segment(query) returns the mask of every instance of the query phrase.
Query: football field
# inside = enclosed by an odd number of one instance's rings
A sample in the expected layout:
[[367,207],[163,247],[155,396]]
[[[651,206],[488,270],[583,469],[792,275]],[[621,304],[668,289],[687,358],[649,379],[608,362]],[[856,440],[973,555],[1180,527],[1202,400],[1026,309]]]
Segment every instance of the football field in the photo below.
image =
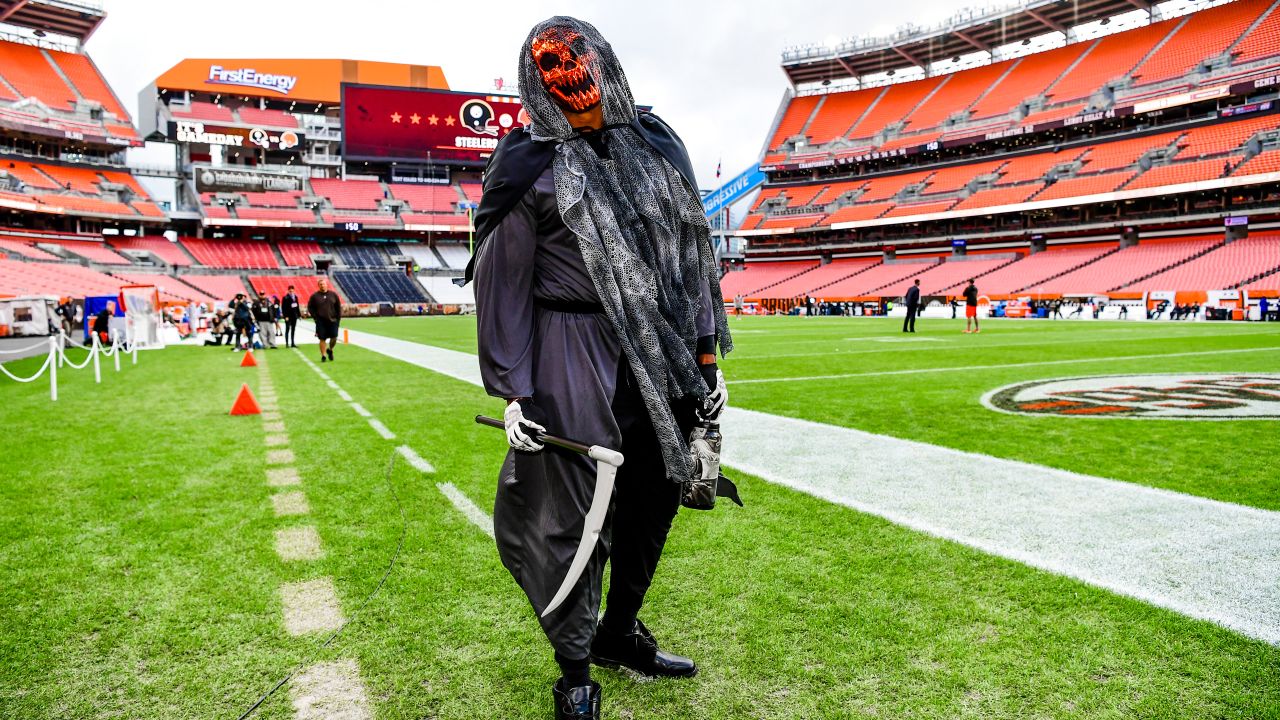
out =
[[[610,718],[1275,718],[1280,709],[1280,326],[1263,324],[989,321],[979,335],[962,334],[963,321],[923,320],[910,336],[893,320],[777,317],[733,320],[736,349],[723,363],[733,408],[725,423],[726,472],[738,482],[747,506],[680,513],[642,617],[665,647],[698,660],[703,672],[689,682],[647,682],[597,669]],[[8,432],[0,491],[0,717],[236,717],[294,672],[256,711],[256,717],[543,718],[556,667],[524,597],[499,561],[487,526],[506,438],[471,421],[502,409],[476,385],[472,317],[352,319],[352,344],[338,347],[337,363],[319,365],[314,348],[257,352],[258,368],[239,368],[240,355],[215,347],[146,352],[119,372],[59,374],[59,401],[50,403],[47,385],[0,384],[0,415]],[[266,412],[260,416],[227,416],[239,385],[247,382]],[[5,367],[29,375],[40,363],[27,359]]]

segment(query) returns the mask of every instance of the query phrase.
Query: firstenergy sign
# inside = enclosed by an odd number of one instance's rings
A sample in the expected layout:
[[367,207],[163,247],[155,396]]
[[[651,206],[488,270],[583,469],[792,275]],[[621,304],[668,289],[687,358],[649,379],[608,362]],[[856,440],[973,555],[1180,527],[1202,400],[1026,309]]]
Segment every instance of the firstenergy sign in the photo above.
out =
[[239,68],[233,69],[218,65],[211,65],[209,69],[208,82],[214,84],[222,84],[256,88],[286,95],[291,91],[298,81],[297,76],[265,73],[260,73],[252,68]]

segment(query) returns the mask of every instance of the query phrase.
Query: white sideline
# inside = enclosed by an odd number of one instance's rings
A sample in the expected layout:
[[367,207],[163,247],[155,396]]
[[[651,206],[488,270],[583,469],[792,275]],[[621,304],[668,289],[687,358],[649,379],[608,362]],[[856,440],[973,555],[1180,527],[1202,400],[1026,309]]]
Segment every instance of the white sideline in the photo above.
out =
[[295,720],[368,720],[374,716],[355,659],[346,659],[309,666],[294,678],[290,685]]
[[345,620],[342,614],[333,581],[328,576],[311,580],[284,584],[280,589],[282,602],[285,628],[290,635],[298,635],[335,630],[339,628]]
[[853,378],[985,370],[992,370],[1102,362],[1106,362],[1233,354],[1280,350],[1280,345],[1267,347],[1231,349],[1122,356],[1040,361],[1003,364],[932,368],[917,368],[896,370],[773,378],[763,378],[732,380],[726,383],[732,385],[823,380],[846,379]]
[[381,436],[385,439],[392,440],[396,438],[396,435],[384,424],[376,418],[371,417],[367,419],[368,424]]
[[416,453],[412,448],[407,445],[400,445],[397,450],[414,468],[424,473],[435,473],[434,467],[431,464]]
[[437,487],[451,502],[457,510],[463,514],[467,519],[487,534],[490,538],[494,537],[493,519],[451,483],[438,483]]
[[[1274,644],[1280,641],[1280,513],[875,434],[730,407],[723,416],[726,464],[764,479],[909,527],[1221,625]],[[475,355],[350,330],[354,344],[479,386],[480,380]]]

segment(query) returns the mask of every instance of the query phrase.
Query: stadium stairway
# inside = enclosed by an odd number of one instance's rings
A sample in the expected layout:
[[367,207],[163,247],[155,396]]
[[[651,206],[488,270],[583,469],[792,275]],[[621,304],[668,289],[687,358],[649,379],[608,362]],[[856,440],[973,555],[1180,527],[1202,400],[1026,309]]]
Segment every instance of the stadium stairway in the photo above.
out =
[[1128,281],[1119,286],[1108,289],[1106,292],[1114,292],[1165,272],[1172,268],[1185,264],[1203,256],[1226,245],[1225,241],[1216,243],[1200,251],[1182,259],[1169,264],[1154,271]]
[[1111,250],[1052,275],[1038,280],[1028,285],[1023,286],[1015,290],[1013,294],[1021,293],[1032,287],[1046,283],[1050,281],[1074,272],[1088,265],[1095,263],[1120,251],[1122,248],[1118,246]]

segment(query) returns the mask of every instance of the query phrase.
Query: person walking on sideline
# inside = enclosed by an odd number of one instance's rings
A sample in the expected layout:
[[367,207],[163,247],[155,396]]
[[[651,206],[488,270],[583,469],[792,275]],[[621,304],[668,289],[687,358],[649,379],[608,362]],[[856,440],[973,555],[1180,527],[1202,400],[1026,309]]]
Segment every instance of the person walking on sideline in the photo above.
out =
[[914,283],[908,290],[905,296],[906,310],[906,314],[903,325],[903,332],[915,333],[915,321],[919,312],[920,294],[920,280],[917,278]]
[[281,303],[281,313],[285,322],[284,334],[286,347],[296,348],[296,326],[301,314],[300,302],[293,285],[289,285],[287,292]]
[[318,290],[310,296],[308,303],[308,311],[315,323],[315,330],[322,362],[334,360],[333,347],[336,343],[341,315],[341,301],[337,293],[329,289],[327,279],[322,276],[318,281]]
[[978,297],[978,292],[973,279],[969,279],[968,284],[963,293],[965,300],[965,308],[966,326],[965,333],[979,333],[980,331],[977,313]]

